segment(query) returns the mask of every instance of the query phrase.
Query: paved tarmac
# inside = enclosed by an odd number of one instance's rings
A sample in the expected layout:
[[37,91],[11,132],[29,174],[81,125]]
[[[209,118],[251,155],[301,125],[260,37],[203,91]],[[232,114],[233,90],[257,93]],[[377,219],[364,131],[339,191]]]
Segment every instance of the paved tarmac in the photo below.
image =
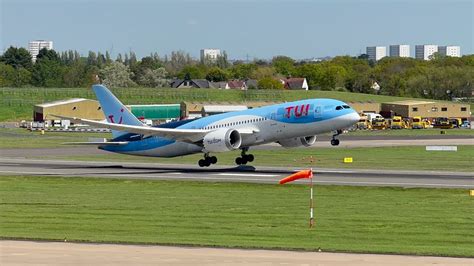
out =
[[[280,179],[301,169],[282,167],[259,167],[255,168],[251,166],[215,166],[204,169],[194,165],[173,165],[167,164],[143,163],[104,162],[82,161],[43,160],[17,158],[0,158],[0,175],[32,175],[78,177],[87,177],[133,179],[166,180],[187,180],[221,182],[241,182],[277,184]],[[356,186],[381,186],[414,187],[459,188],[474,188],[474,173],[462,172],[422,171],[377,170],[343,169],[314,168],[315,176],[313,180],[317,184],[349,185]],[[302,184],[308,180],[296,181]]]
[[350,265],[354,266],[365,265],[372,266],[385,265],[389,266],[408,265],[444,265],[448,266],[455,265],[463,265],[470,266],[474,265],[474,259],[466,258],[433,257],[425,256],[384,255],[311,252],[231,249],[217,248],[156,246],[70,243],[53,242],[9,241],[0,241],[0,265],[7,265],[318,265],[341,266]]

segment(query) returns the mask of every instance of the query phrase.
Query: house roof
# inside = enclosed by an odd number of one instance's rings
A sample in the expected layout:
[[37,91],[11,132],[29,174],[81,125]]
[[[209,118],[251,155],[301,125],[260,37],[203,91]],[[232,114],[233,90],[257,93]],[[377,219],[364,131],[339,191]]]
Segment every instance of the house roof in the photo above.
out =
[[[210,82],[205,79],[192,79],[190,80],[196,87],[201,88],[210,88],[212,87],[210,83]],[[177,88],[186,80],[182,79],[176,79],[171,82],[171,87],[173,88]]]
[[398,101],[385,103],[385,104],[402,105],[412,105],[429,104],[433,104],[436,102],[429,101],[411,100],[405,100],[403,101]]
[[240,80],[232,80],[227,83],[229,88],[237,88],[239,89],[245,86],[245,82]]
[[305,78],[288,78],[283,80],[285,88],[290,89],[299,89],[303,88],[303,83],[304,85]]

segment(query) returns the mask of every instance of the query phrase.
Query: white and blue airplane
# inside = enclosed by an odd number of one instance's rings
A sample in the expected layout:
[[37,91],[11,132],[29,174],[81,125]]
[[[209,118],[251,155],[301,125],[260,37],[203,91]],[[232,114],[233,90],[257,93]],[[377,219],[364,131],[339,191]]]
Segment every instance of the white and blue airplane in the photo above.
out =
[[105,115],[107,121],[98,121],[73,117],[57,116],[75,122],[112,130],[113,139],[106,142],[91,142],[86,144],[98,145],[99,149],[111,152],[133,155],[157,157],[173,157],[199,153],[204,153],[204,158],[197,163],[202,167],[217,163],[217,158],[209,154],[241,149],[241,156],[236,158],[235,163],[239,165],[244,165],[254,160],[254,156],[247,153],[250,147],[275,142],[286,148],[309,146],[314,144],[319,133],[334,132],[331,142],[332,145],[339,145],[339,141],[336,137],[342,133],[342,129],[350,127],[360,119],[358,113],[345,103],[341,101],[332,99],[310,99],[267,106],[251,109],[213,115],[196,119],[191,119],[172,122],[152,127],[145,125],[137,118],[103,85],[93,85],[93,89]]

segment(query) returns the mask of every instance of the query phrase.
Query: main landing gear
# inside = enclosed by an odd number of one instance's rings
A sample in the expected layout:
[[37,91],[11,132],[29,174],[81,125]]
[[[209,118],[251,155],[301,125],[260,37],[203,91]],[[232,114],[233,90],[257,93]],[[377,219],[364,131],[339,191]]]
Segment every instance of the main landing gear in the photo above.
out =
[[235,163],[238,165],[244,165],[250,162],[254,161],[254,156],[251,154],[246,154],[246,153],[248,150],[248,148],[244,148],[241,153],[241,157],[237,157],[235,160]]
[[337,130],[335,134],[334,133],[330,142],[332,146],[338,146],[340,142],[338,139],[336,139],[337,136],[341,134],[342,134],[342,130]]
[[206,153],[204,156],[204,159],[201,159],[198,161],[198,165],[201,167],[207,167],[213,164],[217,163],[217,157],[213,156],[208,156],[210,155]]

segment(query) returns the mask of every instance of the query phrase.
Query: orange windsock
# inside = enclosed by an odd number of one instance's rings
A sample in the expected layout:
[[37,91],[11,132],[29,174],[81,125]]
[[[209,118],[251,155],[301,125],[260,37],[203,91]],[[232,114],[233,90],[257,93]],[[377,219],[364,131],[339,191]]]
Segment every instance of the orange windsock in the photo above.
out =
[[284,178],[279,181],[279,184],[283,184],[294,181],[295,180],[305,178],[312,178],[313,175],[312,170],[303,170],[296,173]]

